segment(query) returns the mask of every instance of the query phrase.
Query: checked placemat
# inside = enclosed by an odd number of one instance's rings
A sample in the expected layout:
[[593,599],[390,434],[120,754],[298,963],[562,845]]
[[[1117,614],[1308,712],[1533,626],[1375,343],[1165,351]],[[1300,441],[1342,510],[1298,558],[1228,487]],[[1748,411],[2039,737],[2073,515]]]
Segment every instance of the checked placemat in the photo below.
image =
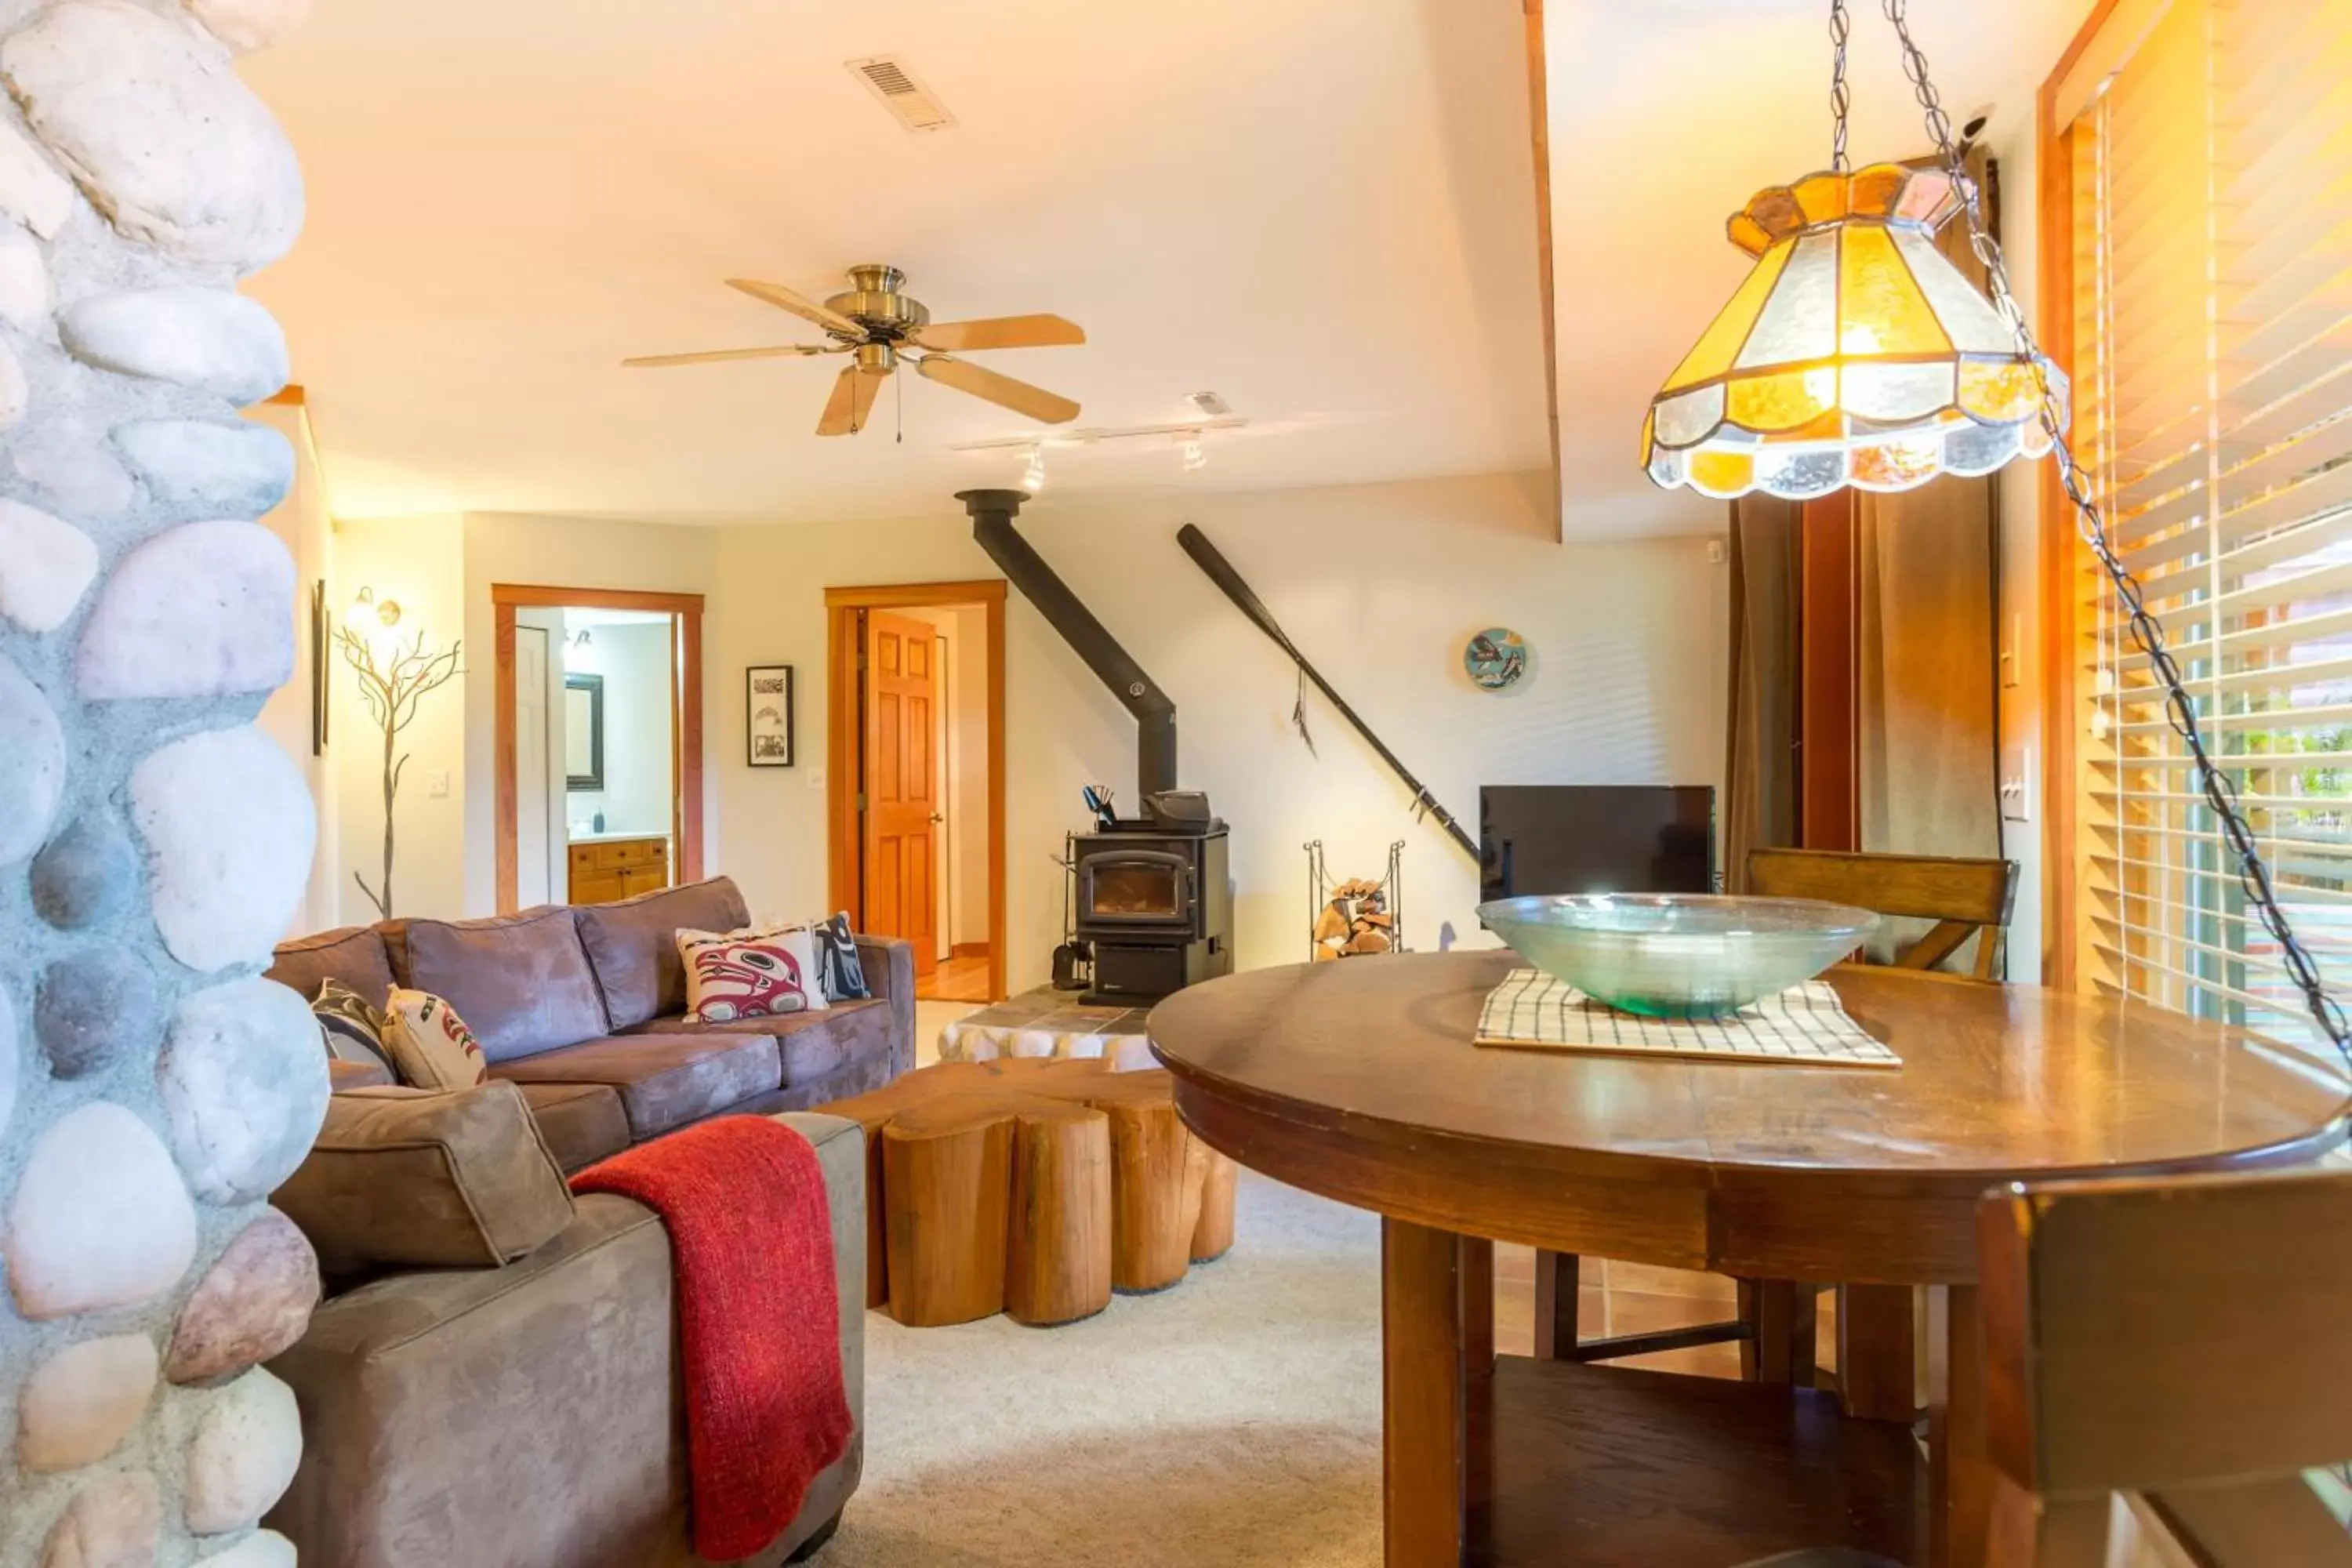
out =
[[1612,1008],[1564,982],[1532,968],[1515,969],[1489,994],[1481,1010],[1475,1038],[1480,1046],[1827,1067],[1899,1068],[1900,1058],[1871,1037],[1845,1013],[1831,985],[1811,980],[1720,1017],[1694,1019],[1650,1018]]

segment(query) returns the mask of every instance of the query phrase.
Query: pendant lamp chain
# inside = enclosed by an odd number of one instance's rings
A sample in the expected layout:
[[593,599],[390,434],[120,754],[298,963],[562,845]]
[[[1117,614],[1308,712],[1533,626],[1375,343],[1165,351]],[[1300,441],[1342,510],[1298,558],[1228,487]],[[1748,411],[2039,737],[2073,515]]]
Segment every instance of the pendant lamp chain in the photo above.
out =
[[1832,45],[1832,76],[1830,98],[1833,120],[1832,172],[1841,174],[1850,173],[1847,147],[1850,97],[1847,81],[1847,66],[1850,21],[1845,0],[1832,0],[1829,31]]
[[[2116,553],[2088,476],[2071,451],[2058,406],[2045,378],[2041,426],[2049,437],[2065,493],[2075,510],[2081,535],[2108,576],[2127,615],[2132,643],[2145,655],[2165,689],[2168,721],[2189,753],[2201,789],[2236,866],[2240,884],[2263,928],[2279,945],[2283,963],[2319,1029],[2348,1059],[2352,1059],[2352,1024],[2324,985],[2315,963],[2294,932],[2239,804],[2236,785],[2212,761],[2193,704],[2159,622],[2146,607],[2143,586]],[[1881,0],[1900,44],[1904,69],[1924,113],[1926,127],[1964,205],[1971,249],[1987,274],[1989,296],[2031,363],[2045,363],[2032,332],[2013,297],[2001,249],[1984,221],[1979,186],[1969,174],[1919,48],[1908,29],[1906,0]],[[1848,23],[1845,0],[1832,0],[1831,33],[1835,53],[1832,91],[1835,168],[1844,170],[1848,104],[1844,75]]]

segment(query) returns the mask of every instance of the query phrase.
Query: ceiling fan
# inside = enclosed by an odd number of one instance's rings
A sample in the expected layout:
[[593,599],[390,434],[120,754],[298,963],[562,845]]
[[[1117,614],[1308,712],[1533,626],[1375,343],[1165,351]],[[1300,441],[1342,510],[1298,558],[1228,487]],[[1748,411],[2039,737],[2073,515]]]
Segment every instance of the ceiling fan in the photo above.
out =
[[629,367],[658,367],[757,358],[853,353],[856,361],[840,372],[815,431],[820,436],[851,435],[864,428],[880,386],[904,358],[911,358],[920,375],[1047,424],[1067,423],[1081,411],[1073,401],[953,356],[962,351],[1080,344],[1086,341],[1082,328],[1055,314],[1037,314],[934,323],[923,303],[899,291],[906,275],[893,265],[864,264],[848,269],[851,289],[819,304],[778,284],[739,279],[726,279],[729,286],[801,317],[824,330],[832,341],[822,344],[799,344],[636,357],[622,362]]

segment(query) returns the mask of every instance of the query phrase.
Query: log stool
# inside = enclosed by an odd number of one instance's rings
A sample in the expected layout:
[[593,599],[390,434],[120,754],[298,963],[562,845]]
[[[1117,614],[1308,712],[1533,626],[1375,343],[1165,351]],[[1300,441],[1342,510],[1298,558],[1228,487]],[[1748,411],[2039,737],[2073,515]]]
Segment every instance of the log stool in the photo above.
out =
[[1180,1282],[1192,1264],[1221,1257],[1234,1243],[1236,1165],[1193,1136],[1176,1112],[1164,1070],[1117,1072],[1101,1059],[1008,1058],[925,1067],[871,1094],[824,1106],[824,1112],[858,1121],[867,1134],[868,1307],[883,1306],[908,1326],[942,1326],[1003,1313],[1036,1327],[1065,1323],[1101,1311],[1114,1292],[1150,1292]]

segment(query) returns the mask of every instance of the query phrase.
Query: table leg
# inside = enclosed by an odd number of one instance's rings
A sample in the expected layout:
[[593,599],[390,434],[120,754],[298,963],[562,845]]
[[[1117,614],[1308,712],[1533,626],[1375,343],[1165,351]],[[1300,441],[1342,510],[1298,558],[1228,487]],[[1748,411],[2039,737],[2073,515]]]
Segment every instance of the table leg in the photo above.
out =
[[1913,1289],[1906,1286],[1847,1285],[1839,1287],[1836,1315],[1838,1385],[1843,1412],[1851,1417],[1910,1423],[1916,1417],[1914,1311]]
[[1468,1553],[1468,1512],[1491,1463],[1491,1402],[1494,1367],[1492,1243],[1385,1217],[1382,1223],[1383,1370],[1385,1563],[1388,1568],[1458,1568]]
[[1572,1360],[1578,1331],[1580,1256],[1538,1249],[1535,1253],[1534,1296],[1534,1357],[1544,1360]]
[[1936,1568],[1982,1568],[1988,1549],[1995,1476],[1987,1450],[1982,1326],[1977,1286],[1933,1287],[1929,1292],[1931,1533]]

